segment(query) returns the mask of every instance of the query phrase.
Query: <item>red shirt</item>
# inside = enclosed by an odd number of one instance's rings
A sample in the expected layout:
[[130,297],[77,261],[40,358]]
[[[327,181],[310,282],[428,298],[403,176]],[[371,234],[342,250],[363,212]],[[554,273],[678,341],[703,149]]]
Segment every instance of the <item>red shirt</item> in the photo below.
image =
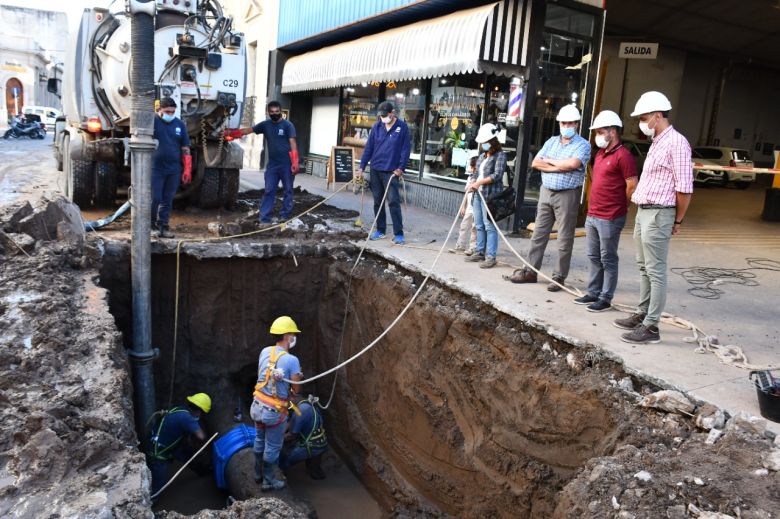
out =
[[588,215],[603,219],[611,220],[627,215],[628,201],[626,195],[626,179],[638,176],[636,164],[634,156],[621,144],[608,151],[600,148],[595,156],[594,161],[592,180],[589,196]]

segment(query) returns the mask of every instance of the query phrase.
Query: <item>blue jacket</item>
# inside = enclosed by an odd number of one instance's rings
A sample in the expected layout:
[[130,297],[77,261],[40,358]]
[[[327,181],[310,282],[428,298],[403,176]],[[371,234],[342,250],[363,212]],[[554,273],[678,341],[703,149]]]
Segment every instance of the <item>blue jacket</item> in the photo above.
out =
[[397,119],[388,132],[383,122],[378,121],[371,129],[360,163],[360,168],[364,170],[370,161],[372,170],[384,171],[405,170],[409,159],[411,148],[411,139],[408,125],[401,119]]

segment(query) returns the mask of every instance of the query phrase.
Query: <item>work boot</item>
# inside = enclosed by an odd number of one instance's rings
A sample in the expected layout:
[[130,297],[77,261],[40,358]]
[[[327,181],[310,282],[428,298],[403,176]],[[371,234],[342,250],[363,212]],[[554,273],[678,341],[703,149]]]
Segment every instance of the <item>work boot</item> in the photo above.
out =
[[645,313],[635,313],[626,318],[619,319],[613,320],[613,325],[618,328],[628,330],[632,330],[636,328],[641,325],[645,317]]
[[325,474],[321,467],[322,454],[306,460],[306,465],[307,471],[311,479],[320,480],[325,479]]
[[472,255],[468,256],[463,260],[466,262],[475,262],[473,263],[481,262],[485,260],[485,256],[484,252],[476,252]]
[[493,256],[486,256],[483,262],[480,263],[479,267],[483,269],[486,269],[494,267],[497,263],[495,257]]
[[263,482],[263,463],[262,454],[260,455],[255,454],[254,475],[254,479],[255,483],[260,484]]
[[564,278],[557,276],[552,277],[553,282],[549,283],[546,289],[551,292],[557,292],[562,290],[560,285],[564,285]]
[[505,280],[507,280],[517,284],[533,283],[537,283],[537,274],[531,270],[525,269],[516,269],[511,276],[503,276]]
[[265,462],[263,468],[263,480],[261,488],[263,492],[283,489],[286,485],[285,480],[276,479],[276,470],[277,464]]
[[171,233],[168,225],[160,225],[159,230],[158,236],[161,238],[174,238],[175,234]]

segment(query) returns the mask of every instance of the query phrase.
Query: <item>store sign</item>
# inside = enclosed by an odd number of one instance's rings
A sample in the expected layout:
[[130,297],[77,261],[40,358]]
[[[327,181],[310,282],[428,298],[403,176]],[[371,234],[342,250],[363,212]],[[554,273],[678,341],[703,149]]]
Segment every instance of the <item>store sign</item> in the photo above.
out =
[[621,42],[620,42],[618,58],[635,59],[657,59],[659,43]]

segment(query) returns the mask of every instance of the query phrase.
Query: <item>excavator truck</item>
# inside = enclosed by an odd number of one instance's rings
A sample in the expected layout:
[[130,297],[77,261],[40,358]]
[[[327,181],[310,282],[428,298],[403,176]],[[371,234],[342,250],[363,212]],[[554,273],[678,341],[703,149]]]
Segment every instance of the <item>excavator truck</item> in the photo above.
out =
[[[233,205],[239,189],[239,173],[243,160],[243,152],[236,142],[224,141],[224,128],[239,126],[244,103],[247,67],[244,35],[232,31],[232,18],[224,15],[220,4],[215,0],[156,0],[154,48],[154,74],[157,100],[171,96],[177,103],[177,115],[185,124],[192,143],[193,181],[180,189],[176,196],[205,209]],[[85,9],[78,29],[71,42],[62,83],[63,117],[56,123],[54,153],[58,168],[64,175],[63,183],[67,197],[81,208],[114,206],[119,190],[125,190],[130,184],[130,116],[133,92],[130,87],[130,74],[133,61],[131,46],[131,16],[123,12],[113,12],[103,8]],[[59,92],[58,80],[51,78],[48,85],[49,91]]]

